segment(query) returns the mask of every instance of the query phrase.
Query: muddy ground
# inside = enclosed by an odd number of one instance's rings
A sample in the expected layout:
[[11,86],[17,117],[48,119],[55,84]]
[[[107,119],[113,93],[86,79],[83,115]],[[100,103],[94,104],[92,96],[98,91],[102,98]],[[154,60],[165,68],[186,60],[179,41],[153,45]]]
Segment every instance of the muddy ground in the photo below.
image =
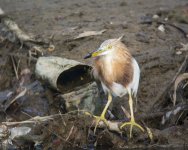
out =
[[[186,0],[133,0],[115,0],[100,1],[90,0],[73,0],[75,1],[56,0],[52,1],[48,0],[39,0],[35,1],[17,0],[11,1],[0,0],[0,5],[7,15],[11,17],[26,33],[31,34],[44,39],[48,39],[53,35],[53,43],[55,46],[55,50],[51,52],[47,51],[46,50],[45,55],[51,55],[63,57],[76,60],[85,63],[91,64],[91,60],[84,60],[83,58],[88,52],[97,48],[105,39],[116,38],[124,35],[123,41],[127,46],[140,65],[141,71],[141,77],[138,95],[138,110],[137,114],[147,114],[152,112],[159,111],[162,106],[157,106],[158,100],[161,104],[162,99],[161,96],[166,92],[170,91],[172,87],[166,89],[175,76],[179,69],[186,55],[186,51],[178,51],[181,47],[181,43],[187,44],[187,39],[185,35],[188,31],[188,4]],[[7,72],[2,69],[0,76],[0,90],[4,91],[13,87],[15,75],[14,72]],[[74,37],[85,31],[99,31],[105,29],[106,31],[100,35],[86,37],[74,40]],[[161,25],[160,21],[165,21],[170,24],[164,24],[164,31],[161,31],[157,28]],[[184,142],[178,142],[186,145],[188,134],[182,136]],[[41,115],[49,115],[50,111],[46,110],[46,112],[41,110]],[[172,99],[165,104],[168,108],[172,106]],[[49,101],[48,104],[41,103],[41,105],[48,105],[49,108],[54,102]],[[153,15],[157,15],[158,22],[153,20]],[[161,127],[157,127],[153,124],[159,124],[159,122],[154,122],[150,124],[159,129]],[[7,78],[5,83],[3,74],[6,74]],[[34,67],[34,61],[31,67],[31,71]],[[107,142],[100,142],[103,146]],[[183,30],[183,32],[179,30],[178,26]],[[85,144],[83,141],[79,145]],[[174,141],[179,140],[177,137]],[[124,105],[128,105],[126,101]],[[36,113],[36,115],[40,115],[40,113]],[[32,77],[35,78],[34,74]]]

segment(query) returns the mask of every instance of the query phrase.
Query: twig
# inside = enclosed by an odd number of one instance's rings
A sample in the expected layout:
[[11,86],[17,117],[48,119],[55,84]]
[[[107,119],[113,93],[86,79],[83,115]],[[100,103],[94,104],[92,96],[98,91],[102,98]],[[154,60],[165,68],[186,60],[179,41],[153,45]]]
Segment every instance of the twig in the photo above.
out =
[[[43,122],[45,120],[46,121],[50,119],[50,121],[53,117],[58,116],[59,116],[59,114],[51,115],[52,116],[47,116],[43,117],[37,116],[33,118],[33,117],[26,113],[24,113],[28,116],[32,118],[30,120],[34,119],[35,121],[37,118],[37,123],[41,123],[38,121],[41,120],[42,117]],[[55,133],[51,130],[45,126],[43,124],[43,127],[49,131],[49,132],[54,134],[55,135],[60,139],[65,142],[71,145],[72,143],[68,141],[67,141],[62,137]],[[80,148],[82,147],[79,147],[77,144],[76,147]]]
[[65,120],[64,120],[62,115],[60,111],[59,112],[59,113],[61,117],[63,123],[66,128],[66,124]]
[[55,117],[59,116],[59,114],[55,114],[57,115],[46,116],[42,117],[38,116],[32,118],[28,120],[16,122],[2,122],[2,124],[4,124],[8,126],[12,126],[20,124],[30,124],[31,122],[31,124],[35,123],[39,123],[44,122],[50,120],[51,120]]
[[18,72],[19,61],[17,67],[16,67],[15,61],[13,57],[14,56],[10,56],[11,58],[14,70],[17,80],[19,79]]
[[68,140],[72,133],[74,128],[74,124],[71,128],[69,133],[66,139],[65,140],[65,141],[69,141]]
[[123,149],[176,149],[174,148],[179,149],[186,149],[187,147],[187,145],[180,144],[176,143],[178,144],[174,143],[176,144],[165,144],[167,145],[163,144],[164,145],[160,144],[146,145],[135,145],[135,144],[131,146],[130,145],[122,147],[120,148]]
[[121,105],[121,109],[122,109],[124,113],[127,118],[131,118],[131,117],[128,111]]
[[0,55],[9,56],[14,57],[18,57],[19,59],[23,58],[24,59],[31,59],[33,61],[37,61],[37,58],[29,58],[27,55],[23,54],[19,53],[21,54],[11,52],[11,53],[4,54],[4,53],[0,51]]
[[7,107],[8,109],[11,104],[12,104],[18,99],[26,94],[27,90],[27,88],[23,88],[25,89],[17,95],[6,107],[5,110],[7,110]]

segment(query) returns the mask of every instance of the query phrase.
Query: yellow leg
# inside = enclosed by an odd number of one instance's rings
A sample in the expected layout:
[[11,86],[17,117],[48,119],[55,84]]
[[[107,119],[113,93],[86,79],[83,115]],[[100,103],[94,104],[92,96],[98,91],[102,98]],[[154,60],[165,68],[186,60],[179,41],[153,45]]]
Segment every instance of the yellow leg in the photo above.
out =
[[101,116],[93,116],[97,119],[96,124],[94,130],[94,134],[96,131],[96,129],[100,121],[103,121],[107,126],[108,124],[108,123],[105,117],[105,115],[110,104],[112,100],[112,97],[110,93],[108,95],[108,99],[107,104],[106,104],[104,109],[103,110],[101,114]]
[[128,88],[129,99],[129,103],[131,115],[131,121],[129,122],[123,123],[120,127],[121,130],[124,126],[129,125],[130,125],[130,139],[132,136],[132,132],[133,126],[135,126],[139,128],[143,131],[145,130],[140,126],[140,125],[135,122],[133,110],[133,102],[131,94],[131,92]]

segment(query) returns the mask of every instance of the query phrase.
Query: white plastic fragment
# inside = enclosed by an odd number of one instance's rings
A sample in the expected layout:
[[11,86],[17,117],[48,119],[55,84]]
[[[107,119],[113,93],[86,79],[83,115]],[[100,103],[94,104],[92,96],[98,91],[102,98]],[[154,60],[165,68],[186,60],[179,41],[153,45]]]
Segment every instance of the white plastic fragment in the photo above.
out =
[[182,53],[182,51],[177,51],[176,53],[177,55],[181,55]]
[[177,107],[174,111],[173,114],[176,115],[181,109],[181,107]]
[[178,107],[175,109],[167,112],[162,118],[161,124],[165,124],[165,123],[170,117],[175,115],[181,111],[182,109],[182,107],[178,106],[180,107]]
[[24,135],[28,134],[31,130],[31,128],[27,127],[15,127],[11,129],[10,130],[11,134],[10,137],[11,141],[12,140],[16,137],[24,136]]
[[158,28],[159,31],[164,32],[165,30],[164,25],[160,25]]

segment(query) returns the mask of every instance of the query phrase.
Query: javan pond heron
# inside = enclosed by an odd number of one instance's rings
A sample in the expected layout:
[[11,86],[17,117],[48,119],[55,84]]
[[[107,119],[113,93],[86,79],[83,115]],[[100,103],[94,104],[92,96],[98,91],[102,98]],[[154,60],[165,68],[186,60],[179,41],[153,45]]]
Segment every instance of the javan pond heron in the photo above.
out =
[[106,105],[103,111],[102,112],[101,116],[94,116],[97,118],[96,125],[94,131],[95,133],[97,125],[101,121],[103,121],[107,126],[108,124],[105,115],[109,106],[112,101],[112,95],[115,96],[122,97],[128,93],[129,97],[129,104],[131,117],[130,122],[126,122],[121,125],[120,128],[121,129],[126,126],[130,124],[130,137],[132,137],[132,130],[134,125],[143,131],[145,130],[138,124],[135,121],[133,109],[133,103],[132,94],[135,98],[136,97],[139,84],[140,72],[139,66],[137,62],[132,56],[125,45],[121,42],[121,38],[117,38],[119,39],[110,39],[103,42],[98,49],[88,54],[84,57],[86,59],[92,57],[94,61],[93,72],[94,77],[99,80],[100,80],[103,89],[106,94],[108,94],[108,100]]

